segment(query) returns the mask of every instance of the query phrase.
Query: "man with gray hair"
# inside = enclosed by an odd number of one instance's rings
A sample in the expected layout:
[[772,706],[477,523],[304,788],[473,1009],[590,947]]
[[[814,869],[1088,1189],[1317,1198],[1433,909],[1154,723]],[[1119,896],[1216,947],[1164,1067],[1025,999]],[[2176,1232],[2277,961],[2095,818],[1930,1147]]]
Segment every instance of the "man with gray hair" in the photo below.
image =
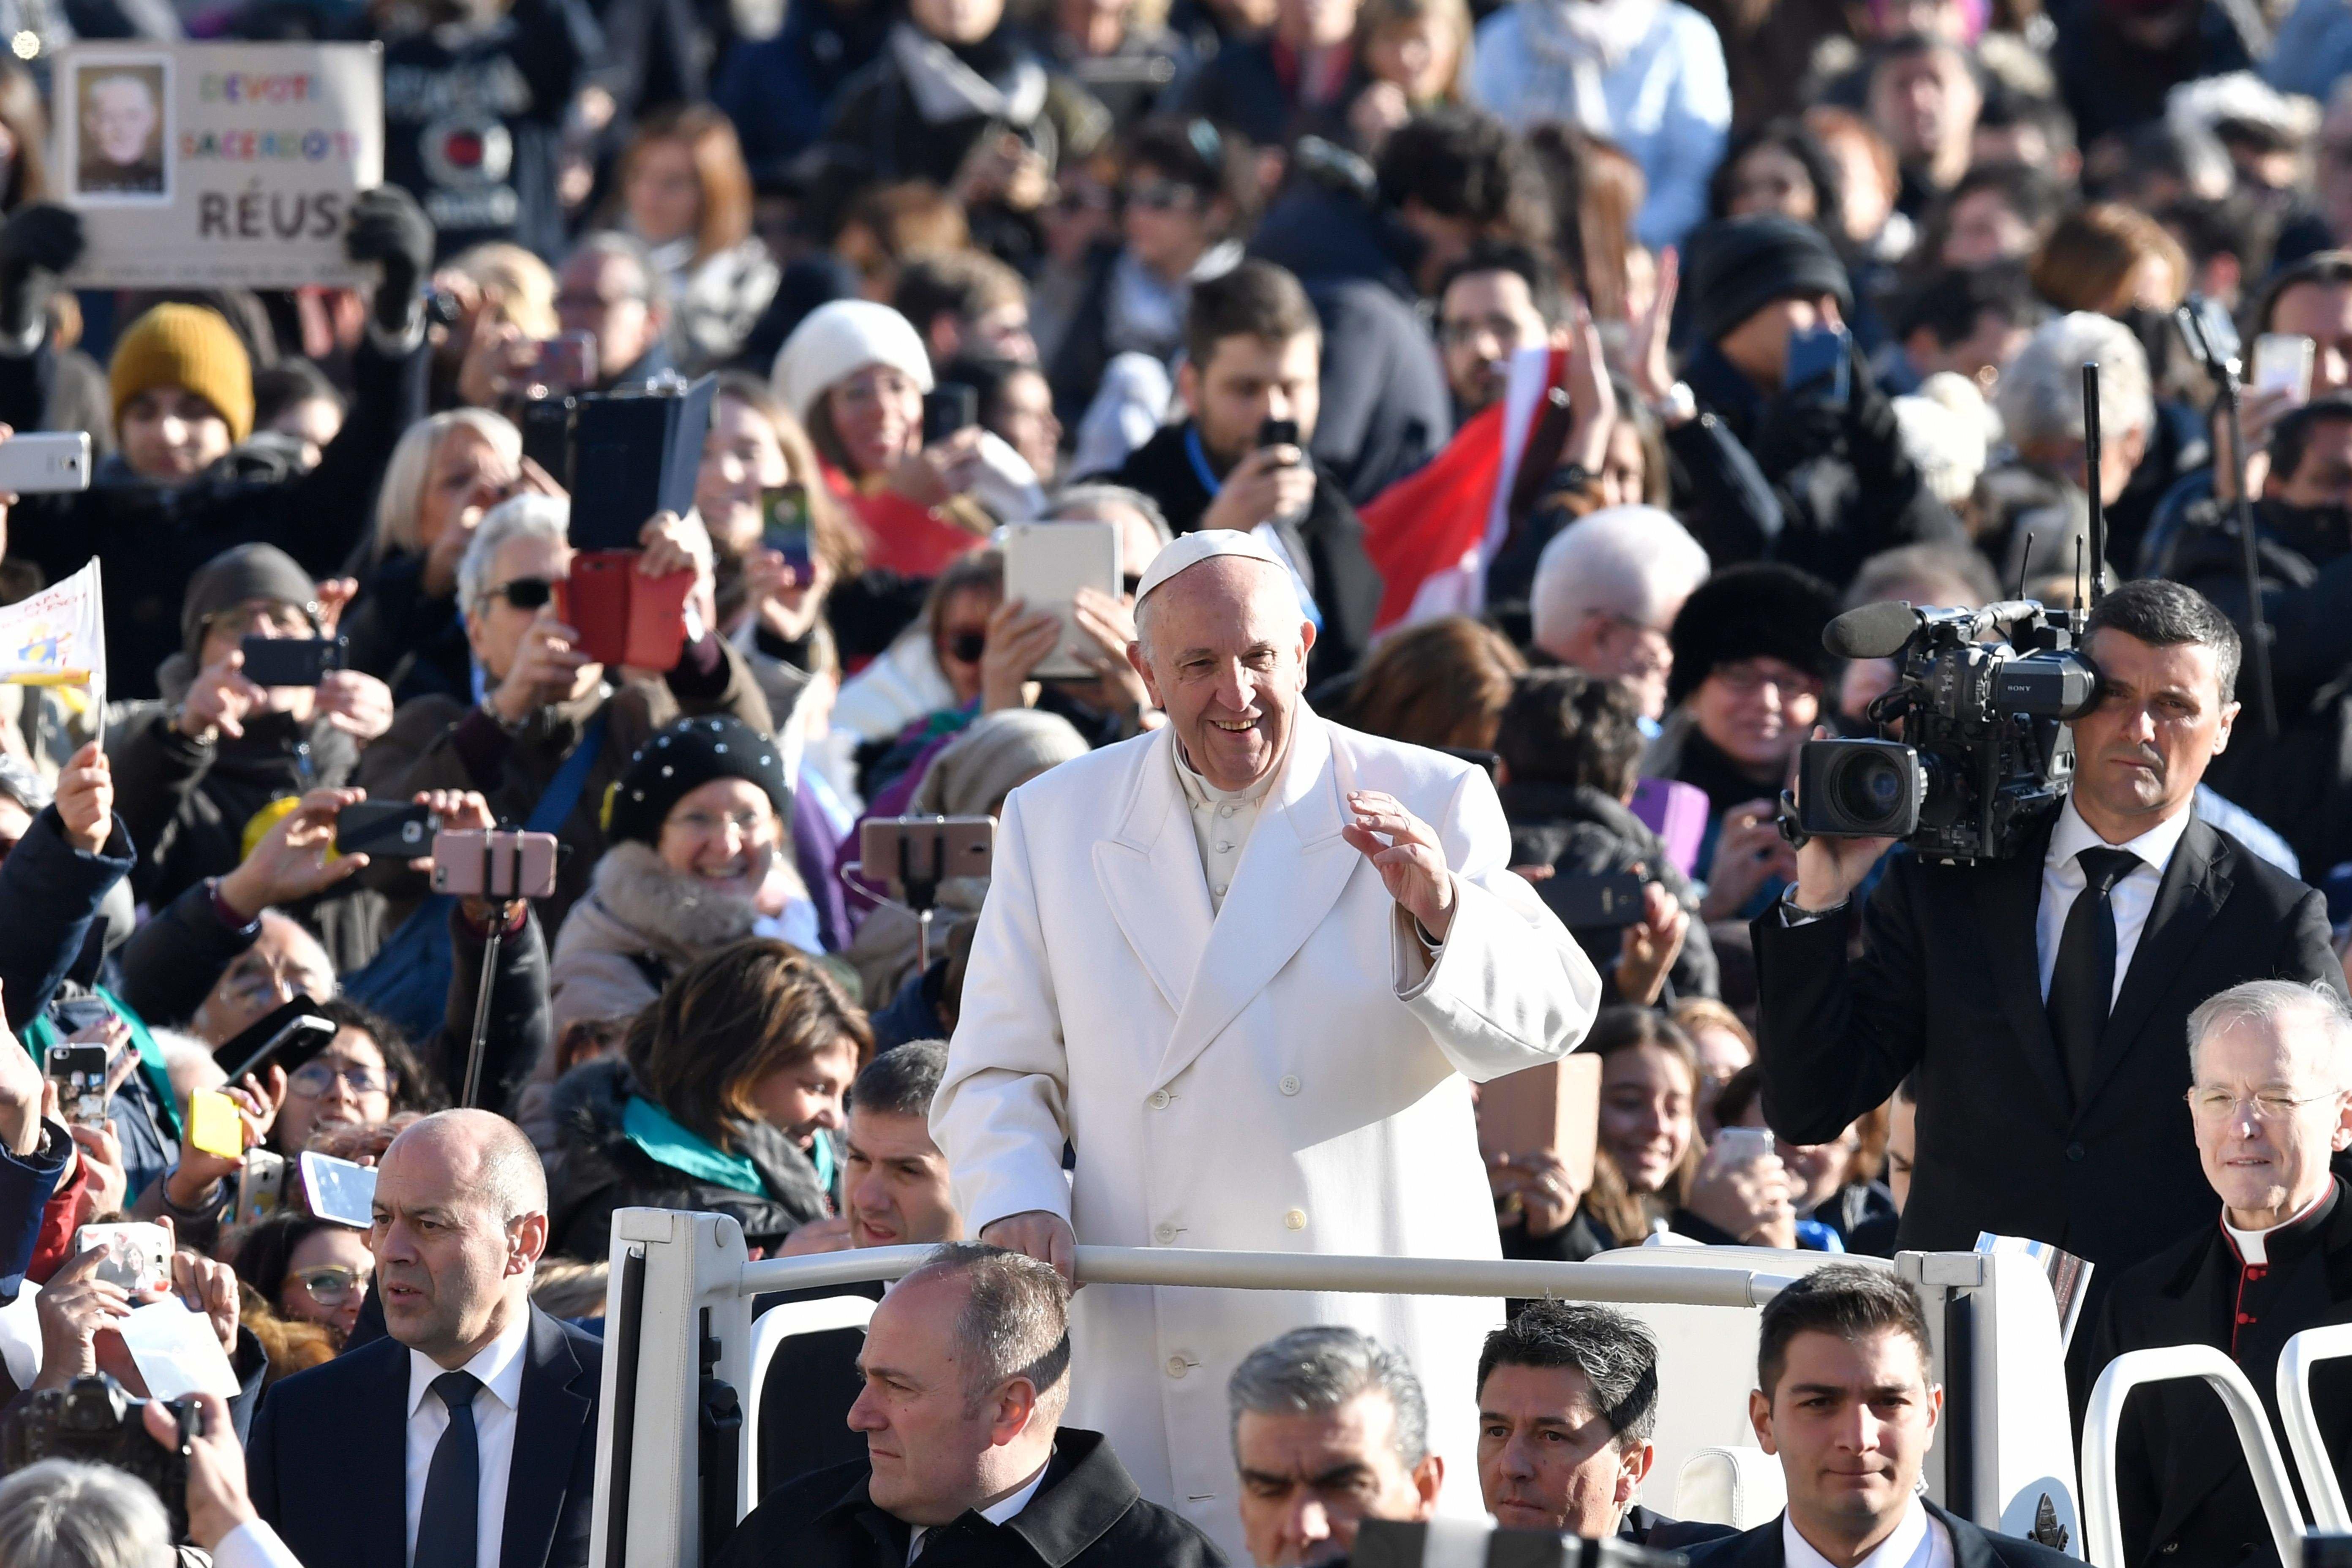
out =
[[1543,548],[1529,593],[1534,644],[1545,653],[1595,678],[1620,679],[1635,691],[1643,717],[1654,721],[1664,714],[1673,658],[1669,632],[1683,603],[1711,570],[1707,553],[1671,513],[1647,505],[1623,505],[1598,510],[1562,530]]
[[1224,1561],[1206,1537],[1170,1511],[1144,1500],[1102,1434],[1060,1426],[1072,1384],[1067,1282],[1048,1264],[980,1243],[945,1244],[888,1292],[870,1320],[858,1362],[864,1385],[848,1422],[866,1441],[867,1458],[803,1476],[771,1491],[736,1530],[719,1559],[720,1568],[756,1568],[788,1560],[798,1568],[901,1568],[928,1560],[973,1568],[1222,1568]]
[[530,1286],[548,1239],[547,1182],[536,1151],[518,1126],[481,1110],[453,1110],[425,1118],[395,1137],[379,1163],[369,1241],[388,1335],[274,1386],[256,1419],[247,1459],[253,1505],[309,1568],[355,1568],[384,1560],[386,1542],[404,1542],[406,1562],[436,1568],[492,1568],[502,1562],[583,1568],[588,1558],[602,1341],[532,1307]]
[[[478,527],[458,566],[458,605],[483,695],[470,705],[448,695],[428,694],[401,704],[387,731],[362,754],[358,780],[374,799],[409,799],[425,791],[478,791],[499,820],[556,832],[571,851],[559,867],[556,894],[537,908],[547,931],[554,931],[583,891],[606,844],[600,820],[600,804],[643,743],[679,718],[730,714],[765,734],[775,729],[765,700],[745,658],[713,629],[710,544],[698,521],[659,512],[640,531],[637,570],[652,577],[691,568],[705,630],[685,643],[676,665],[655,679],[609,671],[581,648],[581,633],[557,615],[554,594],[572,570],[568,503],[561,498],[526,492],[494,507]],[[579,767],[567,767],[574,750],[591,748]]]
[[[2005,525],[2009,556],[1999,563],[2002,582],[2017,580],[2030,542],[2032,563],[2046,573],[2072,571],[2074,542],[2088,527],[2083,480],[2086,439],[2083,365],[2098,363],[2102,445],[2099,477],[2104,505],[2115,506],[2147,452],[2155,429],[2155,405],[2146,352],[2130,329],[2105,315],[2079,310],[2043,321],[2001,373],[1993,404],[2018,457],[2017,468],[1987,475],[1985,482]],[[2138,540],[2110,537],[2107,558],[2127,569],[2137,558]]]
[[[2278,1426],[2275,1366],[2287,1340],[2306,1327],[2352,1321],[2352,1210],[2330,1159],[2352,1145],[2352,1009],[2327,985],[2266,979],[2237,984],[2206,1000],[2188,1016],[2189,1125],[2206,1178],[2220,1200],[2220,1218],[2124,1274],[2106,1298],[2084,1376],[2090,1377],[2119,1353],[2150,1346],[2203,1343],[2228,1352],[2245,1373]],[[2144,1394],[2126,1405],[2116,1482],[2128,1563],[2275,1563],[2270,1535],[2231,1425],[2219,1402],[2202,1388],[2175,1382]],[[2312,1373],[2313,1400],[2341,1482],[2352,1486],[2352,1363],[2326,1362]]]
[[1338,1560],[1351,1552],[1359,1525],[1365,1518],[1423,1522],[1433,1515],[1444,1478],[1444,1459],[1430,1447],[1428,1405],[1420,1382],[1403,1354],[1351,1327],[1318,1324],[1295,1330],[1256,1348],[1238,1364],[1228,1382],[1234,1454],[1240,1479],[1240,1518],[1247,1547],[1259,1568],[1292,1568]]
[[673,312],[664,276],[645,246],[628,234],[605,229],[587,237],[571,252],[558,275],[554,303],[561,326],[567,332],[586,332],[594,342],[595,358],[592,384],[565,390],[602,392],[642,386],[677,368],[667,341]]

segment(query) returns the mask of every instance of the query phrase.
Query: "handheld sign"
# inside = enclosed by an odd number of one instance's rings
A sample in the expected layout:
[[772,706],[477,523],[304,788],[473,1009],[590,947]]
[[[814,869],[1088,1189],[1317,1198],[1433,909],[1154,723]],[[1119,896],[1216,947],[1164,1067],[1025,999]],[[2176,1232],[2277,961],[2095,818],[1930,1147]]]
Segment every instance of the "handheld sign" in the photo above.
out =
[[61,200],[82,216],[87,248],[68,280],[77,287],[364,285],[374,269],[349,262],[342,247],[353,196],[382,183],[383,123],[381,45],[254,43],[79,43],[58,52],[55,72],[54,184]]

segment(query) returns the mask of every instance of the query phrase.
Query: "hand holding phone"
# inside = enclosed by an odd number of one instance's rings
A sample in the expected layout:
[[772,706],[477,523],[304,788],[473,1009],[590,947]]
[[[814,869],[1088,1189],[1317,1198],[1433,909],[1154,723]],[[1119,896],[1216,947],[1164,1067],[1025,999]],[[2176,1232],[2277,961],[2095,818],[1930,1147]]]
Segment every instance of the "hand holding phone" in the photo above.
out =
[[1076,626],[1076,605],[1078,592],[1089,588],[1115,601],[1119,592],[1119,549],[1117,525],[1099,522],[1012,523],[1005,531],[1003,546],[1006,600],[1033,612],[1049,612],[1061,622],[1060,640],[1028,672],[1037,679],[1087,679],[1097,673],[1082,656],[1087,644]]
[[2313,339],[2301,335],[2270,332],[2256,337],[2252,367],[2252,389],[2259,393],[2286,394],[2289,404],[2298,405],[2309,401],[2316,346]]
[[299,1167],[308,1210],[320,1217],[364,1230],[373,1227],[373,1198],[378,1173],[372,1167],[310,1151],[299,1155]]
[[57,1084],[59,1109],[68,1125],[97,1128],[106,1125],[111,1052],[104,1044],[57,1044],[48,1047],[46,1065],[47,1076]]
[[444,830],[434,837],[431,883],[435,892],[503,900],[550,897],[554,892],[558,865],[558,839],[550,833],[471,830]]
[[329,673],[344,668],[345,644],[341,637],[289,638],[247,636],[240,643],[243,676],[255,686],[264,688],[292,688],[317,687]]
[[811,508],[806,487],[796,483],[764,491],[762,498],[762,542],[765,548],[781,552],[801,584],[810,581],[813,561]]
[[91,441],[86,430],[16,433],[0,441],[0,494],[24,495],[85,490],[91,483]]
[[413,858],[427,854],[438,822],[427,806],[395,801],[369,800],[344,806],[336,818],[335,849],[340,856],[360,853]]

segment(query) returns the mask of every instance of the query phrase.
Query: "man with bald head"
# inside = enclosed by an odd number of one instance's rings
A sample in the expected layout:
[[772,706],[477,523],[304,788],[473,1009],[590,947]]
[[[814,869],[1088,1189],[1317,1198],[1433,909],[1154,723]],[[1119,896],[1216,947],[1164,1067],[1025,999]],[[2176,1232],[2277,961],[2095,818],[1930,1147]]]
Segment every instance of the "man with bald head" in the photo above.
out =
[[[1133,662],[1168,724],[1051,770],[1009,796],[932,1128],[972,1232],[1069,1270],[1076,1243],[1266,1251],[1496,1258],[1500,1252],[1475,1135],[1469,1084],[1563,1056],[1581,1038],[1599,1000],[1599,978],[1577,944],[1508,866],[1509,833],[1487,775],[1454,757],[1343,730],[1319,718],[1300,697],[1314,636],[1286,564],[1250,533],[1207,529],[1164,549],[1139,584]],[[1433,1445],[1462,1476],[1475,1474],[1469,1360],[1458,1351],[1500,1322],[1499,1303],[1464,1299],[1246,1293],[1097,1286],[1075,1298],[1073,1423],[1106,1431],[1141,1487],[1241,1555],[1223,1389],[1250,1349],[1306,1321],[1354,1324],[1429,1373]]]
[[587,1563],[601,1342],[530,1305],[530,1286],[548,1235],[546,1178],[535,1149],[517,1126],[485,1110],[457,1110],[429,1116],[398,1135],[379,1163],[369,1241],[388,1335],[271,1388],[256,1419],[247,1458],[253,1502],[308,1568],[558,1568]]

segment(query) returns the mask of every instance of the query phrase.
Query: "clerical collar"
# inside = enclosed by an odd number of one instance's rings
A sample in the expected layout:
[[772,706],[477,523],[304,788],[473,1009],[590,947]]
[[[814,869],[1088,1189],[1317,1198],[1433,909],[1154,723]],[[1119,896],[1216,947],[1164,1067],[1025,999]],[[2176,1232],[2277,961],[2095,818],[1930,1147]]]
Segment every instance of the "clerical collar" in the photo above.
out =
[[1173,740],[1171,751],[1180,783],[1190,803],[1195,805],[1230,802],[1255,805],[1262,802],[1286,761],[1287,743],[1283,758],[1259,780],[1241,790],[1223,790],[1211,784],[1190,764],[1181,740]]
[[2269,1247],[2274,1243],[2288,1242],[2319,1227],[2332,1211],[2339,1191],[2339,1184],[2332,1179],[2322,1194],[2294,1215],[2274,1226],[2253,1230],[2242,1229],[2230,1223],[2224,1209],[2221,1225],[2242,1265],[2259,1268],[2267,1267]]

